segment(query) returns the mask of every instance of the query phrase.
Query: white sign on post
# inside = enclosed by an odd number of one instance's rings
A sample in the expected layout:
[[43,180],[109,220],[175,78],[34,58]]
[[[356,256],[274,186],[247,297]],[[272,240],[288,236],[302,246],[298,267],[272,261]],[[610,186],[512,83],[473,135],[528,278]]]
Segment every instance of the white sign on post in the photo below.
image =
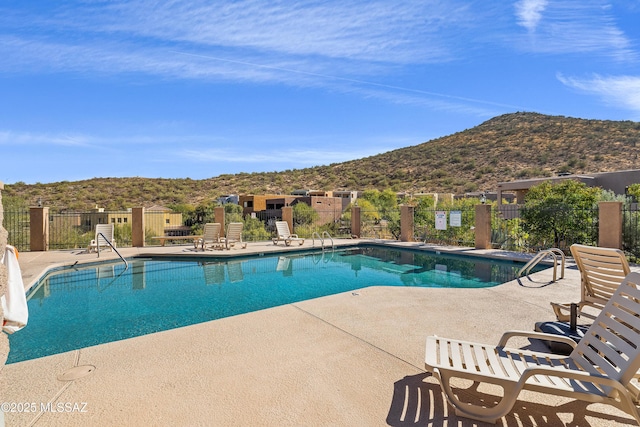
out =
[[450,225],[453,227],[461,227],[462,223],[461,216],[461,211],[451,211],[450,214]]
[[447,228],[446,212],[444,211],[436,211],[435,220],[435,229],[438,230],[446,230]]

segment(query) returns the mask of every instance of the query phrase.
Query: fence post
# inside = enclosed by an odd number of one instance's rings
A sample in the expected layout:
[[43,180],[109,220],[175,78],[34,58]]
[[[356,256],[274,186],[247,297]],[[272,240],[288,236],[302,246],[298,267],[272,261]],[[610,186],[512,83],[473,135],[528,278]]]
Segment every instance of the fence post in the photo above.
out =
[[[8,234],[7,230],[3,227],[3,209],[1,192],[4,188],[4,184],[0,180],[0,259],[3,258],[6,248]],[[4,333],[0,333],[0,371],[5,364],[9,351],[9,346],[8,335]],[[4,296],[8,284],[8,280],[4,264],[0,264],[0,297]],[[4,317],[3,316],[2,305],[0,305],[0,324],[3,324]]]
[[226,230],[225,225],[225,210],[224,206],[218,206],[214,208],[214,221],[221,224],[220,237],[225,237]]
[[285,206],[283,207],[282,208],[282,220],[287,222],[288,224],[289,230],[291,230],[291,233],[295,233],[295,231],[293,227],[293,208],[290,206]]
[[603,247],[621,249],[622,247],[622,235],[623,227],[622,202],[612,201],[598,202],[599,214],[599,227],[598,246]]
[[352,206],[351,211],[351,235],[357,238],[361,238],[361,207],[357,206]]
[[478,204],[475,208],[475,249],[491,249],[491,210],[492,206],[489,204]]
[[400,241],[405,242],[414,242],[414,207],[409,205],[400,205],[400,212],[401,213],[400,220]]
[[138,207],[136,208],[132,208],[132,247],[145,247],[145,211],[144,207]]
[[30,207],[30,251],[47,251],[49,244],[49,207]]

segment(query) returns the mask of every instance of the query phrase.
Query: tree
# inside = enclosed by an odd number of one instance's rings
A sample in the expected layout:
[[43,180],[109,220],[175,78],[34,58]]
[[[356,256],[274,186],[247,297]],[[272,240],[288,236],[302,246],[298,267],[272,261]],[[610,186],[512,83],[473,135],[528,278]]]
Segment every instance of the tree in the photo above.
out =
[[632,197],[636,202],[640,201],[640,184],[636,183],[636,184],[629,185],[627,189],[627,195]]
[[567,248],[572,243],[595,244],[597,240],[597,214],[595,214],[596,203],[602,190],[596,187],[589,187],[585,184],[574,180],[568,180],[554,185],[548,181],[530,188],[525,198],[525,205],[521,213],[521,217],[525,231],[529,233],[533,247],[540,247],[547,248],[551,246],[561,248]]
[[386,189],[381,192],[377,190],[368,190],[363,192],[362,199],[369,201],[375,208],[382,218],[379,219],[389,219],[389,217],[398,212],[397,194],[392,189]]
[[208,204],[200,204],[192,211],[186,210],[186,216],[183,212],[183,221],[185,225],[192,226],[197,226],[199,227],[206,223],[214,222],[214,205],[210,203]]
[[311,207],[305,203],[300,202],[293,205],[292,209],[293,213],[293,220],[296,225],[310,225],[314,223],[319,218],[319,214]]
[[247,240],[255,241],[266,240],[270,240],[271,234],[265,229],[265,225],[260,219],[247,216],[245,219],[244,224],[243,237]]
[[367,203],[372,207],[369,211],[369,216],[375,215],[373,228],[378,228],[378,234],[383,235],[385,228],[397,240],[400,235],[400,215],[397,198],[397,194],[391,189],[386,189],[381,192],[377,190],[370,190],[364,191],[362,195],[358,200],[358,205],[361,205],[363,219],[367,218],[367,210],[364,209]]
[[225,218],[225,226],[232,222],[243,222],[243,209],[240,205],[231,203],[224,204]]
[[183,224],[187,226],[192,227],[198,223],[197,218],[196,208],[191,205],[185,204],[175,204],[168,207],[174,212],[182,214]]

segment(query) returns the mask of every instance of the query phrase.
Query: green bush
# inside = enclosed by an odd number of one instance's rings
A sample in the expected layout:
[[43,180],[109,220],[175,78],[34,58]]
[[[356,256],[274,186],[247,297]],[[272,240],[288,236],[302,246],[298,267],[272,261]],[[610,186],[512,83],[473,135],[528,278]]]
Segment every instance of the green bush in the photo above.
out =
[[596,206],[601,190],[573,180],[568,180],[554,185],[548,181],[530,188],[525,198],[525,205],[521,212],[522,225],[524,230],[529,234],[531,247],[535,249],[554,247],[562,249],[568,248],[572,243],[597,244],[597,224]]

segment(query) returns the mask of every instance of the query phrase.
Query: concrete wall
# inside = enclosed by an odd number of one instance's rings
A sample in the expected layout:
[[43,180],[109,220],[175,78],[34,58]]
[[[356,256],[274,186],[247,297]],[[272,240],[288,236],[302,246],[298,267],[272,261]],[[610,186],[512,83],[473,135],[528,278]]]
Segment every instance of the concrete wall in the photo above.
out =
[[[4,186],[2,182],[0,182],[0,259],[2,259],[6,250],[7,238],[8,233],[3,226],[3,216],[2,193]],[[0,332],[0,371],[8,359],[9,347],[8,337],[4,332]],[[5,294],[8,282],[6,273],[6,269],[2,263],[0,263],[0,296]],[[4,319],[2,309],[0,305],[0,324],[2,324]]]
[[485,204],[481,204],[475,206],[475,249],[491,249],[491,205]]
[[131,213],[132,219],[131,226],[132,224],[132,247],[144,247],[145,243],[145,235],[146,231],[145,226],[145,207],[139,207],[137,208],[133,208]]
[[287,206],[282,208],[282,221],[286,221],[287,222],[289,227],[290,233],[295,234],[296,234],[296,232],[294,228],[293,217],[293,209],[291,206]]
[[622,233],[623,227],[622,202],[599,202],[599,237],[598,246],[611,248],[622,249]]
[[30,207],[30,251],[47,251],[49,246],[49,207]]
[[415,209],[413,206],[405,205],[400,205],[401,217],[401,224],[400,241],[405,242],[414,242],[414,213]]

